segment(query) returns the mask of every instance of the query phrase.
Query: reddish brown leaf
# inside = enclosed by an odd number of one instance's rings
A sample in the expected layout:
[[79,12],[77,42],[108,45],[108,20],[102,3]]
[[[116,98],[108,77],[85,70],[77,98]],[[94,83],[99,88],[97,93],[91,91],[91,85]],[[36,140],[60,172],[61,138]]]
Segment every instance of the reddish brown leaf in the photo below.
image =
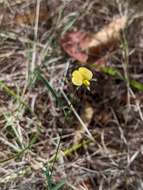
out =
[[78,31],[72,31],[74,32],[70,32],[66,34],[65,34],[61,40],[61,44],[63,48],[65,51],[66,52],[72,57],[81,62],[85,63],[87,61],[88,57],[87,53],[81,50],[84,48],[86,48],[86,44],[88,44],[89,40],[90,40],[88,34],[84,32]]

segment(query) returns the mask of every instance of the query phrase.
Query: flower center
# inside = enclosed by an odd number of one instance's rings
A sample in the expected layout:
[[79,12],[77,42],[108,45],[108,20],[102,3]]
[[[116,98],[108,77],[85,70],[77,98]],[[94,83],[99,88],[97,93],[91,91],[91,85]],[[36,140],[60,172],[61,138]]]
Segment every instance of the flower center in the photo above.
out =
[[83,80],[83,83],[87,88],[90,84],[91,83],[87,80]]

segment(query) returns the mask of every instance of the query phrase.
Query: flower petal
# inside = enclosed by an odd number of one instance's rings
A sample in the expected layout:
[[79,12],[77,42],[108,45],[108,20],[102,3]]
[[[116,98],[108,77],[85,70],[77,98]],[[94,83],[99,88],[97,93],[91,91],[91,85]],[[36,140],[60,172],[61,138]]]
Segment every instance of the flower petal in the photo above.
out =
[[93,74],[90,70],[85,67],[81,67],[80,66],[79,71],[82,76],[84,80],[91,80],[93,76]]
[[82,76],[79,71],[75,70],[72,74],[72,83],[77,86],[81,86],[82,84],[83,79]]

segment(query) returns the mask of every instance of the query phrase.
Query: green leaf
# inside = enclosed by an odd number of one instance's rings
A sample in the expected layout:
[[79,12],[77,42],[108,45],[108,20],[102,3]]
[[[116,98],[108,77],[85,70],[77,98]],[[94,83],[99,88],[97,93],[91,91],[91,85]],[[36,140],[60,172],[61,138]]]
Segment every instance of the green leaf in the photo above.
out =
[[115,69],[111,67],[106,67],[104,68],[103,69],[104,73],[105,73],[112,76],[118,76],[118,71]]
[[143,91],[143,83],[137,82],[139,81],[131,80],[130,83],[130,85],[138,90]]
[[[107,67],[103,68],[103,71],[104,73],[109,75],[113,77],[118,77],[123,80],[127,82],[128,80],[124,78],[120,72],[116,69],[111,67]],[[143,83],[141,83],[135,80],[130,80],[129,83],[132,87],[140,91],[143,91]]]

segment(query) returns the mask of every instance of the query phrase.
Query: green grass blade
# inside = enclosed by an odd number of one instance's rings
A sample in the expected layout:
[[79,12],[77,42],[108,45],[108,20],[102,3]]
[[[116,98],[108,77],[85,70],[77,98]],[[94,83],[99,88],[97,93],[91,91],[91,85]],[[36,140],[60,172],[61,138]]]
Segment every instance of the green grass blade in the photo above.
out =
[[2,81],[0,81],[0,88],[3,90],[9,95],[16,99],[18,102],[24,106],[33,114],[33,112],[29,106],[23,101],[19,95],[18,95],[10,88]]
[[56,91],[53,89],[49,82],[42,74],[40,70],[36,69],[35,74],[37,79],[43,82],[48,90],[54,98],[57,104],[58,103],[60,102],[59,99],[59,98]]

